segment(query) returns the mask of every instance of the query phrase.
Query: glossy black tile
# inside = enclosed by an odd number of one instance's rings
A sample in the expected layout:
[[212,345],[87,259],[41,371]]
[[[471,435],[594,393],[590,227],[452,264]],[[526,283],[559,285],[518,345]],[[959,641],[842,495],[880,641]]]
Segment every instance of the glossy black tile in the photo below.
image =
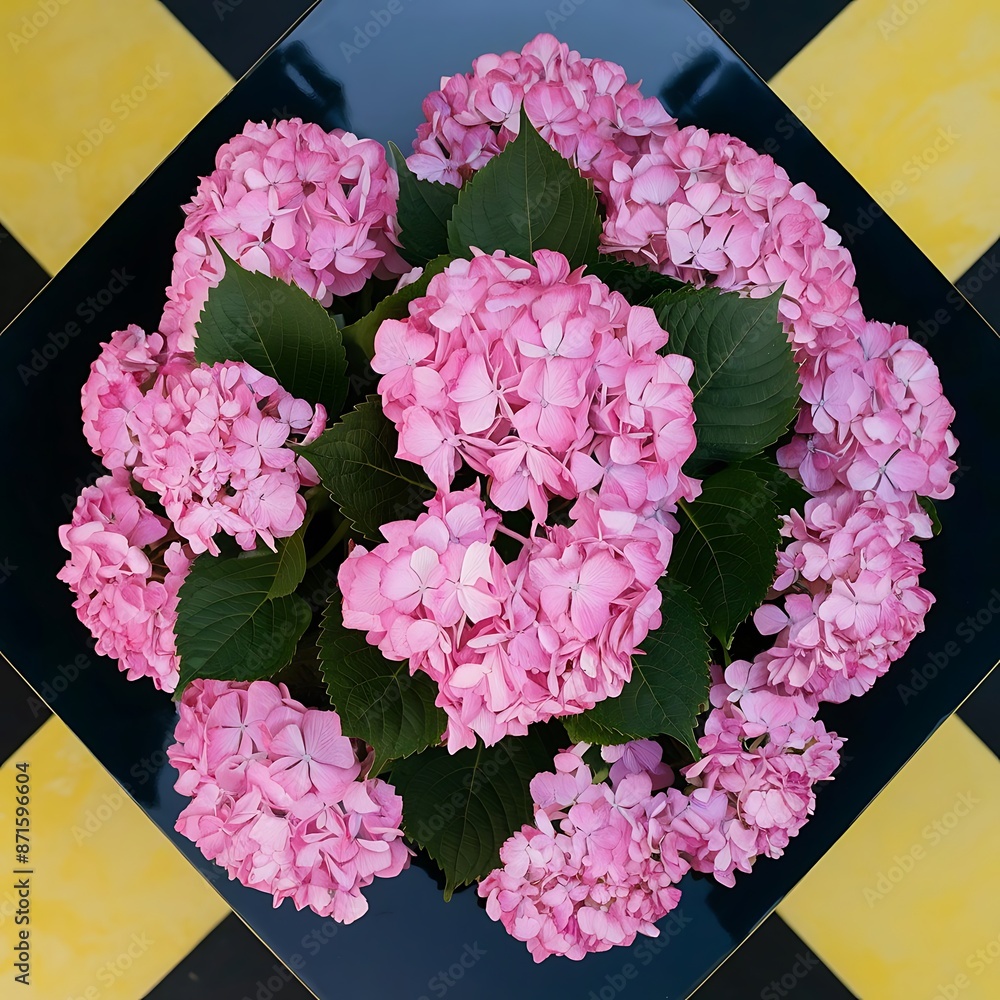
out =
[[26,683],[18,673],[5,662],[0,661],[0,762],[5,761],[18,751],[22,744],[51,716],[51,712]]
[[[852,0],[815,0],[807,4],[796,4],[792,10],[786,0],[691,0],[692,5],[736,50],[749,65],[765,79],[769,79],[847,6]],[[692,50],[697,48],[697,36],[683,55],[690,58]]]
[[235,78],[240,78],[317,0],[285,0],[281,3],[274,3],[269,0],[161,0],[165,5]]
[[27,250],[4,228],[0,225],[0,332],[9,323],[44,285],[48,279],[48,274]]
[[802,996],[814,1000],[854,1000],[854,995],[792,929],[776,914],[772,914],[754,933],[696,993],[693,1000],[780,1000],[792,996]]
[[275,959],[271,951],[234,915],[229,915],[201,942],[158,984],[147,994],[145,1000],[252,1000],[259,996],[279,997],[283,1000],[309,1000],[313,995],[296,980],[293,973]]

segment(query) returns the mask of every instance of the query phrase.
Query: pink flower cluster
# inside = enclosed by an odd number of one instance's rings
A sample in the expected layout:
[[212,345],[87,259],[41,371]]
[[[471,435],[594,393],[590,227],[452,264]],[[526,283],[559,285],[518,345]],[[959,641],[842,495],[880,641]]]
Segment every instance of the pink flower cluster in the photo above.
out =
[[[616,162],[608,192],[608,213],[603,239],[605,250],[697,285],[712,279],[716,287],[761,297],[783,287],[778,311],[799,360],[802,402],[793,440],[777,454],[782,466],[822,500],[808,505],[804,519],[796,513],[786,534],[797,539],[779,566],[776,590],[798,587],[785,601],[785,612],[767,607],[756,618],[765,635],[780,632],[775,649],[761,654],[755,662],[766,663],[773,679],[838,702],[866,690],[921,630],[932,597],[917,584],[922,565],[914,537],[927,537],[927,519],[916,503],[916,494],[941,499],[951,496],[957,444],[949,428],[955,412],[943,394],[937,370],[924,348],[910,340],[905,327],[866,321],[859,305],[853,264],[838,235],[822,223],[828,212],[805,184],[793,185],[783,169],[736,138],[690,127],[659,139],[647,153]],[[830,547],[831,559],[820,574],[815,553],[802,556],[802,545]],[[785,572],[805,558],[809,564],[808,577]]]
[[616,163],[607,198],[607,216],[602,241],[605,251],[700,286],[710,279],[722,290],[744,290],[752,297],[763,297],[784,286],[778,312],[797,347],[832,346],[848,341],[863,323],[851,258],[835,232],[822,224],[827,212],[806,184],[793,185],[784,169],[732,136],[712,133],[691,126],[658,141],[648,153]]
[[137,443],[125,425],[128,415],[142,399],[144,389],[153,381],[165,358],[163,338],[158,334],[147,335],[137,325],[129,325],[126,330],[113,333],[111,341],[103,345],[98,359],[91,365],[90,374],[82,389],[81,398],[84,435],[96,455],[103,458],[107,468],[112,470],[134,464],[137,457]]
[[293,283],[327,306],[333,297],[359,291],[370,277],[390,278],[409,270],[397,252],[396,213],[399,183],[379,143],[339,130],[325,132],[320,126],[292,118],[271,124],[248,122],[242,133],[218,149],[215,171],[202,179],[194,199],[184,208],[187,217],[176,242],[172,277],[160,329],[173,353],[193,351],[196,324],[209,290],[220,281],[225,267],[215,241],[242,267]]
[[796,470],[809,491],[818,495],[842,485],[884,501],[910,504],[915,494],[943,500],[955,493],[949,479],[958,466],[951,458],[958,445],[949,428],[956,412],[943,394],[937,368],[924,347],[911,340],[904,326],[867,322],[857,336],[834,348],[811,351],[801,370],[803,406],[796,424],[797,437],[778,454],[783,465]]
[[[180,356],[169,359],[162,337],[131,326],[105,343],[82,391],[83,428],[89,444],[113,473],[82,492],[69,525],[60,527],[60,541],[71,555],[58,576],[74,590],[77,614],[97,640],[97,652],[116,658],[130,679],[149,675],[158,688],[173,692],[179,676],[174,631],[179,589],[196,554],[220,551],[214,537],[220,530],[234,536],[243,549],[254,549],[259,538],[273,548],[275,539],[293,534],[302,525],[306,506],[300,487],[317,483],[315,470],[287,446],[294,435],[309,442],[325,429],[325,410],[294,397],[247,364],[196,365]],[[150,511],[132,491],[132,478],[159,496],[169,521]]]
[[762,635],[776,634],[774,646],[755,657],[755,666],[764,669],[773,683],[814,694],[822,701],[840,702],[865,692],[908,647],[913,637],[922,630],[924,616],[934,600],[930,593],[918,585],[923,566],[919,544],[910,539],[931,537],[930,518],[918,505],[886,500],[840,487],[808,501],[802,514],[793,510],[782,531],[792,541],[779,556],[775,591],[787,591],[781,605],[766,604],[756,612],[754,620]]
[[937,498],[950,497],[956,443],[948,428],[955,414],[942,392],[937,370],[924,348],[910,340],[905,327],[865,321],[858,300],[853,262],[838,235],[822,223],[827,213],[806,184],[793,185],[783,169],[736,138],[692,128],[680,130],[634,161],[616,163],[603,242],[606,250],[697,285],[712,277],[716,287],[762,297],[783,286],[778,311],[798,355],[803,402],[793,442],[778,455],[785,467],[797,471],[812,493],[822,493],[838,482],[890,501],[909,501],[914,493]]
[[432,93],[422,102],[426,121],[419,126],[408,165],[418,176],[459,186],[518,134],[522,104],[531,123],[553,147],[603,190],[610,178],[613,165],[625,155],[636,156],[645,152],[655,141],[676,131],[676,122],[655,98],[644,98],[619,65],[601,59],[585,59],[549,34],[541,34],[524,46],[520,53],[488,54],[475,59],[472,72],[443,79],[441,89]]
[[402,800],[388,782],[364,777],[367,761],[360,761],[352,741],[342,734],[338,713],[308,708],[292,698],[284,684],[194,680],[183,692],[174,743],[166,753],[180,775],[174,788],[192,799],[177,819],[176,830],[197,844],[203,854],[245,885],[272,894],[275,907],[290,896],[297,909],[307,908],[346,924],[360,918],[369,908],[361,890],[377,877],[391,878],[408,866],[410,854],[402,839]]
[[660,762],[661,750],[653,741],[637,741],[622,747],[604,747],[605,760],[615,760],[610,783],[598,782],[582,758],[588,746],[582,743],[555,756],[555,771],[537,774],[531,783],[535,822],[511,836],[500,850],[502,865],[479,884],[479,895],[486,898],[487,913],[517,939],[526,942],[536,963],[557,954],[579,961],[589,953],[632,944],[638,934],[657,937],[655,922],[675,907],[681,895],[674,885],[690,867],[678,854],[678,838],[671,830],[671,807],[667,794],[660,791],[673,777]]
[[376,335],[373,368],[384,375],[378,385],[384,413],[399,429],[399,457],[421,464],[439,489],[447,489],[462,461],[490,478],[489,497],[502,510],[517,510],[529,504],[536,521],[545,521],[550,496],[573,498],[595,488],[635,511],[673,510],[678,497],[694,498],[699,485],[680,471],[695,446],[691,389],[692,361],[680,355],[657,355],[668,339],[649,308],[635,307],[581,268],[573,271],[562,253],[537,251],[534,265],[499,253],[455,261],[431,280],[426,295],[412,302],[408,319],[384,321]]
[[450,752],[475,745],[477,734],[489,747],[508,734],[524,735],[531,723],[592,708],[596,702],[617,695],[631,675],[633,654],[646,635],[660,624],[660,594],[657,584],[669,558],[672,535],[656,518],[645,520],[628,510],[604,509],[593,496],[584,496],[572,511],[576,519],[569,527],[556,525],[526,540],[515,562],[505,564],[492,544],[501,518],[485,507],[476,485],[464,491],[438,494],[415,521],[395,521],[381,528],[387,541],[370,551],[356,545],[339,570],[345,626],[364,630],[389,660],[408,660],[411,673],[422,669],[438,683],[437,703],[449,717],[445,734]]
[[178,678],[178,660],[173,629],[180,586],[187,575],[193,557],[189,547],[171,538],[170,524],[149,510],[132,492],[128,472],[120,468],[83,490],[73,511],[71,523],[59,528],[59,541],[71,555],[57,576],[77,595],[73,608],[96,640],[96,652],[118,659],[120,668],[131,679],[149,676],[159,690],[174,691]]
[[843,741],[815,720],[816,700],[770,687],[766,672],[736,660],[725,671],[713,666],[712,709],[699,745],[704,756],[682,771],[689,784],[686,792],[672,786],[674,773],[661,762],[661,746],[650,739],[601,748],[604,760],[611,762],[610,784],[597,780],[582,758],[589,745],[581,743],[555,757],[555,773],[541,772],[531,782],[535,822],[509,837],[500,850],[501,867],[493,870],[478,886],[490,916],[526,945],[537,963],[554,954],[579,960],[589,953],[632,944],[638,933],[657,937],[655,922],[676,906],[682,893],[674,886],[688,870],[710,873],[723,885],[733,886],[735,870],[749,872],[758,856],[777,858],[815,810],[815,783],[833,778]]
[[299,487],[317,483],[315,470],[287,446],[294,435],[309,443],[325,429],[326,414],[322,404],[315,407],[283,390],[276,381],[244,363],[231,362],[197,366],[179,356],[167,361],[160,334],[146,335],[138,327],[115,333],[96,361],[82,393],[85,435],[110,469],[128,468],[143,487],[157,492],[177,532],[189,542],[192,552],[220,552],[214,537],[220,530],[235,537],[240,547],[253,550],[259,537],[273,549],[274,539],[292,535],[302,525],[306,504]]
[[830,779],[838,766],[842,740],[816,720],[817,699],[774,683],[762,667],[737,659],[724,670],[712,667],[711,709],[699,745],[703,757],[682,771],[691,787],[686,795],[673,788],[668,794],[677,801],[672,828],[681,840],[679,849],[695,870],[711,873],[722,884],[733,886],[735,870],[749,872],[757,856],[780,857],[790,838],[796,835],[815,809],[815,783]]
[[[618,695],[631,674],[631,657],[650,630],[660,625],[658,581],[669,561],[678,498],[694,499],[701,485],[680,470],[695,448],[690,359],[657,353],[668,341],[650,309],[635,306],[556,252],[537,251],[534,265],[499,253],[454,262],[432,280],[405,320],[385,320],[376,334],[373,368],[383,375],[378,386],[384,412],[399,430],[398,456],[421,464],[439,490],[426,515],[382,527],[387,542],[370,552],[356,547],[341,569],[345,624],[362,630],[390,659],[402,659],[434,678],[449,721],[446,736],[452,752],[481,738],[490,746],[507,734],[523,735],[530,723],[591,708],[597,701]],[[515,560],[505,564],[492,546],[496,531],[510,534],[481,501],[479,485],[463,492],[448,493],[462,461],[486,476],[490,500],[503,511],[530,508],[534,523]],[[570,526],[545,524],[554,497],[573,500]]]
[[156,492],[179,534],[190,542],[193,552],[220,552],[214,537],[220,531],[233,536],[241,547],[251,551],[259,538],[273,549],[275,539],[292,535],[303,523],[307,503],[299,488],[318,483],[315,470],[288,447],[290,436],[301,435],[307,444],[325,429],[326,409],[291,396],[272,378],[243,363],[225,362],[161,374],[127,416],[126,427],[138,446],[133,474],[143,486]]

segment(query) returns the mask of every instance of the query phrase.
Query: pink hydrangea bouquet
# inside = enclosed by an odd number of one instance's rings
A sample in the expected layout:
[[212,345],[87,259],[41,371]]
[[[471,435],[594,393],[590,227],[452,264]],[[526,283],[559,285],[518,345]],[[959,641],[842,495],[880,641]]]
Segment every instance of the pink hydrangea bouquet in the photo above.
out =
[[223,146],[187,207],[159,329],[114,332],[82,388],[84,434],[108,473],[83,491],[60,539],[70,556],[60,573],[100,651],[178,700],[179,720],[170,754],[186,804],[176,828],[239,882],[346,923],[366,913],[365,886],[400,873],[419,849],[443,871],[446,894],[475,882],[487,913],[541,960],[628,946],[676,905],[688,871],[731,885],[761,857],[778,858],[815,809],[817,783],[832,778],[843,742],[817,718],[821,704],[863,695],[920,632],[933,596],[919,585],[922,541],[935,533],[933,502],[952,494],[953,415],[931,358],[902,328],[864,317],[852,262],[811,189],[734,137],[680,126],[613,63],[585,58],[546,34],[516,52],[481,57],[426,98],[412,154],[298,120],[251,124]]

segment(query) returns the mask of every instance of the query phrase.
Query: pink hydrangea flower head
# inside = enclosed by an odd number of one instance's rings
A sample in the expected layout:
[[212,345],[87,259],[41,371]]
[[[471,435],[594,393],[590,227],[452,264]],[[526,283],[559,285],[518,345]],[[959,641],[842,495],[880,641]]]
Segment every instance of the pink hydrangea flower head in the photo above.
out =
[[423,670],[438,684],[437,703],[449,717],[445,736],[450,750],[474,746],[478,737],[491,746],[506,735],[524,735],[530,723],[585,711],[607,697],[617,696],[632,674],[632,658],[650,630],[659,627],[661,594],[657,585],[671,553],[671,529],[656,518],[643,519],[630,510],[603,509],[599,496],[586,495],[573,507],[573,524],[538,528],[511,564],[504,562],[494,544],[501,518],[483,504],[477,485],[466,490],[438,494],[416,520],[385,525],[386,542],[370,550],[356,545],[339,570],[345,626],[364,630],[388,659],[408,661],[410,671]]
[[[504,843],[500,853],[501,866],[489,874],[477,887],[491,918],[500,921],[512,936],[526,943],[536,963],[556,954],[578,961],[590,953],[633,944],[638,934],[657,937],[656,922],[677,905],[681,893],[675,886],[689,867],[677,854],[675,835],[669,830],[669,803],[665,792],[654,792],[650,774],[640,769],[626,773],[613,785],[592,782],[593,775],[582,759],[585,743],[557,755],[555,772],[538,774],[531,784],[535,808],[535,825],[525,825]],[[644,759],[657,757],[647,748],[628,745],[618,759],[636,766]]]
[[202,179],[195,197],[185,208],[185,224],[177,238],[171,282],[160,327],[171,353],[194,351],[195,325],[211,288],[220,281],[226,267],[216,244],[242,267],[293,283],[327,306],[333,297],[359,291],[370,277],[392,278],[409,270],[398,254],[396,211],[398,180],[380,144],[338,129],[331,132],[293,118],[268,124],[248,122],[243,132],[218,149],[215,170]]
[[84,434],[95,454],[102,458],[106,467],[110,470],[133,465],[137,456],[137,443],[126,426],[126,418],[141,399],[144,388],[153,380],[163,359],[164,341],[159,334],[146,335],[138,326],[130,325],[126,330],[114,332],[110,342],[102,345],[99,357],[91,366],[90,374],[82,389],[81,398]]
[[306,505],[300,487],[316,484],[315,470],[287,446],[296,437],[307,443],[325,428],[325,409],[292,397],[273,380],[244,363],[227,362],[161,374],[126,416],[126,429],[136,443],[134,475],[145,488],[156,491],[178,533],[189,543],[193,552],[220,552],[214,537],[220,531],[235,537],[242,549],[253,549],[259,539],[274,549],[275,539],[291,536],[303,523]]
[[399,457],[421,464],[439,489],[447,490],[462,461],[490,478],[490,499],[503,510],[530,507],[536,520],[544,522],[551,497],[576,498],[588,490],[625,499],[632,510],[643,511],[652,503],[668,512],[680,497],[694,498],[699,486],[680,471],[695,446],[693,396],[688,384],[694,368],[685,356],[657,354],[668,338],[649,309],[630,306],[623,297],[580,269],[572,270],[563,254],[538,250],[533,264],[498,253],[456,261],[430,281],[426,295],[412,302],[408,318],[383,322],[376,335],[373,368],[383,376],[378,384],[384,410],[399,430]]
[[441,89],[432,93],[422,102],[426,120],[418,128],[408,165],[418,176],[459,186],[518,135],[522,105],[531,123],[554,149],[571,161],[604,192],[616,162],[645,152],[656,138],[676,132],[676,123],[655,98],[644,98],[637,85],[628,83],[624,70],[618,64],[599,59],[584,58],[549,34],[541,34],[524,46],[520,53],[486,54],[473,61],[472,72],[443,79]]
[[187,575],[193,558],[190,548],[171,538],[170,523],[152,512],[133,492],[127,470],[118,467],[110,476],[103,476],[81,493],[69,524],[59,527],[59,541],[71,555],[57,576],[77,595],[74,604],[78,616],[96,640],[96,652],[117,659],[130,680],[148,675],[159,690],[174,691],[180,671],[174,632],[179,589]]
[[402,800],[385,781],[365,777],[354,743],[342,735],[338,713],[308,708],[292,698],[283,683],[195,680],[185,689],[180,703],[174,743],[166,753],[179,775],[175,788],[192,799],[177,819],[176,830],[195,842],[204,854],[245,885],[272,894],[275,906],[290,897],[298,910],[306,907],[344,923],[354,922],[368,910],[361,890],[379,877],[394,877],[409,864],[410,853],[402,839]]

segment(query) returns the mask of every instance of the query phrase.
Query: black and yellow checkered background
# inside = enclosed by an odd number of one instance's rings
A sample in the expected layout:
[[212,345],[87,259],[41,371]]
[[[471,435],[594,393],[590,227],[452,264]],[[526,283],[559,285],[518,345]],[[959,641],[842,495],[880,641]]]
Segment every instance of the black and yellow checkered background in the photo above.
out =
[[[303,0],[1,0],[0,81],[4,127],[0,135],[0,329],[309,5]],[[1000,185],[996,180],[1000,127],[1000,4],[995,0],[694,0],[697,6],[995,327],[1000,322]],[[699,1000],[784,998],[894,1000],[1000,998],[1000,760],[1000,677],[986,682],[940,730],[763,926],[697,994]],[[36,860],[47,875],[36,887],[34,946],[40,956],[30,994],[45,999],[255,1000],[290,976],[129,799],[82,745],[4,663],[0,665],[0,774],[9,784],[16,761],[32,761]],[[15,899],[0,888],[0,928],[11,923]],[[91,150],[64,172],[55,165],[67,162],[85,138]],[[292,981],[280,989],[283,1000],[311,995]],[[156,761],[132,768],[137,783],[151,777]],[[774,124],[778,134],[798,127],[789,119]],[[0,600],[8,578],[8,567],[0,566]],[[0,994],[15,995],[6,972]],[[10,802],[0,798],[0,826]]]

